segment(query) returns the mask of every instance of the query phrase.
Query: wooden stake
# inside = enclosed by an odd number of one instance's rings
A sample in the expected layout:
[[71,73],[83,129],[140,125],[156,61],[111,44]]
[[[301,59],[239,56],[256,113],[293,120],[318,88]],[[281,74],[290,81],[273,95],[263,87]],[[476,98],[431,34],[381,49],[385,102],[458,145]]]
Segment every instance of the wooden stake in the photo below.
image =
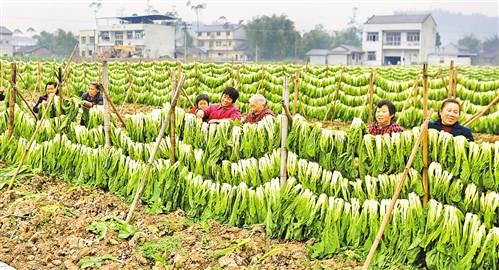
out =
[[488,110],[493,106],[499,101],[499,95],[495,97],[494,100],[481,110],[472,116],[472,117],[465,121],[463,125],[467,126],[469,125],[478,119]]
[[[150,156],[144,172],[135,193],[134,199],[131,205],[128,213],[126,219],[127,224],[131,221],[133,213],[139,200],[146,181],[150,173],[150,171],[163,136],[165,132],[167,124],[172,113],[168,112],[163,120],[159,133],[156,139],[155,144]],[[170,110],[176,106],[176,102],[179,94],[184,82],[185,76],[182,74],[177,88],[175,92],[172,100],[172,104]]]
[[[412,102],[413,100],[413,106],[416,107],[416,102],[418,94],[419,82],[419,75],[418,73],[414,82],[412,91],[411,95],[413,96]],[[404,102],[404,105],[400,113],[400,115],[402,115],[406,108],[408,103],[410,103],[411,99],[409,99]],[[401,116],[400,118],[399,116],[396,122],[399,123],[400,123]]]
[[[423,205],[426,206],[428,202],[429,198],[428,170],[428,129],[425,129],[422,135],[423,137],[423,191],[424,189]],[[425,119],[431,117],[431,115],[428,115],[428,64],[424,64],[423,67],[423,118]]]
[[288,133],[288,124],[289,120],[286,114],[286,109],[289,105],[289,95],[288,82],[288,78],[289,77],[285,76],[283,82],[283,88],[282,101],[283,105],[282,112],[283,116],[287,117],[282,117],[281,130],[281,155],[280,178],[280,182],[282,186],[287,180],[287,159],[288,153],[286,148],[286,144]]
[[107,87],[104,87],[103,91],[105,96],[105,98],[108,102],[108,105],[110,105],[111,109],[116,115],[118,118],[118,119],[125,129],[127,128],[127,126],[124,120],[124,119],[116,107],[112,100],[108,91]]
[[45,119],[47,114],[50,109],[50,107],[54,98],[54,95],[49,95],[49,100],[48,105],[45,109],[40,120],[39,122],[38,120],[37,126],[29,142],[28,143],[27,147],[24,151],[20,161],[10,181],[8,188],[10,191],[24,162],[30,150],[31,146],[35,139],[42,126],[43,122]]
[[299,90],[300,74],[300,70],[298,70],[295,75],[294,82],[294,87],[293,104],[293,115],[296,114],[297,108]]
[[369,106],[368,123],[371,123],[373,118],[373,103],[374,85],[374,78],[375,74],[373,70],[371,70],[370,78],[369,83]]
[[421,126],[421,132],[416,142],[413,147],[407,163],[401,176],[399,182],[395,191],[393,195],[389,206],[383,218],[382,222],[378,231],[375,239],[371,247],[367,258],[362,268],[363,270],[367,270],[370,264],[383,235],[385,229],[388,224],[392,211],[403,187],[408,174],[418,150],[420,144],[422,140],[423,134],[428,128],[428,123],[431,118],[427,117]]
[[[104,125],[105,143],[106,147],[110,147],[111,146],[110,133],[110,125],[109,102],[106,93],[104,93],[105,98],[103,99],[104,111]],[[102,64],[102,78],[103,92],[105,92],[108,87],[108,62],[104,60]]]
[[63,90],[62,86],[63,84],[63,79],[62,68],[60,67],[59,66],[57,76],[58,82],[57,87],[57,91],[59,95],[59,100],[60,100],[59,104],[59,108],[58,112],[63,113],[62,106],[63,94]]
[[448,94],[448,98],[452,98],[453,96],[453,90],[454,68],[454,60],[451,60],[449,70],[449,81]]
[[15,62],[11,63],[11,84],[9,98],[9,123],[7,136],[10,137],[13,135],[14,127],[15,104],[15,99],[17,90],[16,79],[16,75],[17,71]]
[[17,96],[20,97],[20,98],[26,106],[31,114],[34,118],[36,120],[37,120],[37,116],[36,115],[32,109],[30,105],[22,95],[19,91],[16,91]]
[[458,72],[457,70],[457,66],[454,66],[453,77],[453,88],[452,86],[453,96],[454,98],[457,97],[457,76]]

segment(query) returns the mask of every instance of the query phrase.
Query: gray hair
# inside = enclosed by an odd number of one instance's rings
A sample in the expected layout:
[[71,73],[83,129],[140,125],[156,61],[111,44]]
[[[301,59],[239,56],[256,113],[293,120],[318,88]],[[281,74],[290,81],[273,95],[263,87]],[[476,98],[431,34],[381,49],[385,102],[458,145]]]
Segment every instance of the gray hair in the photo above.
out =
[[264,105],[265,106],[267,105],[267,101],[265,97],[263,95],[259,94],[256,94],[252,96],[249,100],[249,102],[257,101]]

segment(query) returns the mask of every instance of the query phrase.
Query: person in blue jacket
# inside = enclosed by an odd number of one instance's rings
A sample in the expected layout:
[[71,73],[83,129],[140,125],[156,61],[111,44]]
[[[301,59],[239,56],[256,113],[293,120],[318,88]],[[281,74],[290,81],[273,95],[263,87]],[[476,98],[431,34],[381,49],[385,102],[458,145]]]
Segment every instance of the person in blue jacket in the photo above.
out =
[[450,97],[449,99],[444,100],[438,113],[439,120],[434,121],[429,123],[428,128],[435,129],[440,131],[442,130],[451,134],[454,136],[462,136],[466,137],[468,141],[474,141],[472,133],[470,129],[458,123],[460,117],[460,113],[461,107],[459,101]]

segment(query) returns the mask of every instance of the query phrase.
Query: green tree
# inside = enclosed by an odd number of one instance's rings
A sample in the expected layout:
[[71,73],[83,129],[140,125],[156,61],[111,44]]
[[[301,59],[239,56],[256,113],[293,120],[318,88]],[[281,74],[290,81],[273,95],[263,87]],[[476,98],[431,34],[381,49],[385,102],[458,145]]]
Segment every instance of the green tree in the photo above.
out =
[[481,49],[482,43],[481,45],[481,41],[472,34],[470,35],[465,36],[458,41],[458,45],[463,47],[469,50],[470,52],[475,53],[479,53]]
[[255,17],[244,26],[246,34],[249,53],[254,58],[258,46],[258,59],[281,59],[294,56],[295,52],[295,45],[300,39],[299,33],[297,32],[293,21],[292,21],[284,15],[279,16],[275,15],[270,16],[263,16]]
[[299,46],[299,51],[298,56],[303,58],[308,51],[312,49],[327,49],[331,48],[332,41],[332,37],[326,30],[323,25],[316,25],[314,29],[308,32],[304,33]]
[[493,64],[498,65],[499,63],[499,39],[497,35],[495,35],[486,39],[482,44],[482,53],[493,58],[492,61]]
[[69,56],[74,48],[78,41],[71,31],[66,32],[62,29],[58,29],[54,34],[44,31],[43,31],[38,35],[33,36],[37,41],[37,46],[42,46],[47,48],[53,51],[56,55],[61,56]]
[[334,36],[332,39],[332,47],[335,47],[343,44],[346,45],[357,46],[361,46],[361,39],[360,30],[357,28],[353,27],[349,27],[349,28],[340,31],[336,31]]

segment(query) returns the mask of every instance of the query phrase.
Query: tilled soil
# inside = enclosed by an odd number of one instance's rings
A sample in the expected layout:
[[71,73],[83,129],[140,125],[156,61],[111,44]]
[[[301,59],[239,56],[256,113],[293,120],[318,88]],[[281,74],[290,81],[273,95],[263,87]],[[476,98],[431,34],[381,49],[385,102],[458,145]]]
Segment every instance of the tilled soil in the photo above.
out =
[[[87,226],[100,218],[112,216],[124,219],[129,206],[119,197],[98,189],[71,185],[58,178],[45,176],[35,176],[24,180],[10,191],[5,188],[0,191],[0,260],[18,269],[83,269],[82,262],[88,259],[97,259],[112,255],[114,260],[100,260],[101,266],[92,263],[95,268],[104,269],[359,269],[361,264],[354,259],[343,256],[328,260],[311,260],[306,249],[313,242],[286,241],[266,238],[263,226],[258,225],[245,229],[227,226],[214,221],[195,221],[186,217],[183,211],[179,210],[168,214],[150,214],[144,205],[138,207],[132,223],[138,230],[130,239],[122,239],[112,230],[108,230],[103,239],[99,241],[97,235],[87,230]],[[147,243],[161,241],[163,248],[156,261],[143,253],[141,249]]]

